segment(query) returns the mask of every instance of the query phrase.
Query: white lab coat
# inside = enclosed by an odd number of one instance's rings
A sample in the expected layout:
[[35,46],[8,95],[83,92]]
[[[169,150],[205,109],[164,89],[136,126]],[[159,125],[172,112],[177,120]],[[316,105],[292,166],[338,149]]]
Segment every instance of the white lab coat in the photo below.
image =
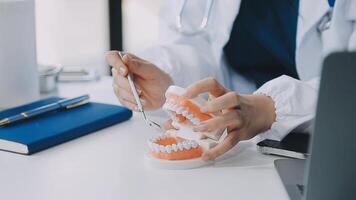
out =
[[[321,33],[317,29],[320,20],[330,9],[327,0],[300,0],[297,35],[296,54],[297,71],[301,80],[296,80],[290,77],[284,76],[275,79],[265,84],[255,92],[270,96],[275,103],[277,118],[270,130],[261,134],[262,138],[267,138],[280,140],[291,131],[297,129],[304,130],[314,116],[317,96],[319,79],[323,58],[331,52],[356,49],[356,0],[336,0],[333,13],[331,28]],[[238,13],[241,0],[218,0],[214,2],[210,17],[207,31],[201,34],[193,36],[182,35],[175,30],[176,22],[183,0],[166,1],[161,9],[160,33],[159,44],[138,54],[142,57],[154,63],[172,76],[177,85],[186,86],[196,81],[209,76],[213,76],[230,88],[234,88],[239,93],[250,93],[256,89],[249,81],[232,71],[225,61],[223,53],[223,48],[229,39],[234,20]],[[195,29],[201,22],[205,6],[206,0],[188,1],[183,14],[183,26],[187,29]]]

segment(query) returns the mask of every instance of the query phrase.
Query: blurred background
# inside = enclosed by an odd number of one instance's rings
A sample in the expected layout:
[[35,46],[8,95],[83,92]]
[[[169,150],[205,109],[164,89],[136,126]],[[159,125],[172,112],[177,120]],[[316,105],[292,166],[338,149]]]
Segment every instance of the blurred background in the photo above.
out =
[[47,65],[60,64],[67,66],[79,66],[89,68],[96,68],[100,74],[109,74],[109,69],[105,62],[104,58],[105,52],[111,49],[122,49],[126,51],[135,52],[141,51],[151,45],[157,40],[158,34],[158,17],[161,0],[57,0],[36,0],[36,23],[37,55],[38,63]]

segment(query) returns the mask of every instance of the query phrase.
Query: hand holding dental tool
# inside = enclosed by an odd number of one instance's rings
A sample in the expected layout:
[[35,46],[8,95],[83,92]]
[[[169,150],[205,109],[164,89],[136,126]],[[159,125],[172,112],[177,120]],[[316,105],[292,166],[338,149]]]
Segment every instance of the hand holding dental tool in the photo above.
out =
[[60,101],[43,106],[24,112],[8,117],[4,119],[0,120],[0,127],[3,127],[8,125],[26,120],[41,115],[56,111],[68,110],[74,108],[87,104],[89,101],[89,95],[84,95],[79,97],[67,99],[60,100]]
[[145,111],[150,110],[156,110],[160,108],[164,104],[165,100],[164,94],[168,87],[173,84],[173,81],[169,74],[168,74],[152,63],[146,60],[140,58],[132,54],[126,53],[121,60],[120,56],[118,51],[111,51],[106,54],[106,59],[109,65],[113,67],[112,69],[113,77],[113,83],[114,91],[119,100],[121,104],[127,107],[132,110],[137,110],[137,106],[136,101],[131,91],[128,79],[128,72],[130,72],[135,83],[135,85]]
[[[140,112],[141,112],[143,117],[145,121],[149,126],[154,128],[160,131],[164,130],[163,129],[159,124],[151,120],[147,117],[143,107],[139,96],[137,92],[137,90],[133,81],[133,78],[131,73],[129,72],[127,76],[132,93],[137,104],[138,110]],[[123,57],[122,52],[119,52],[119,55],[122,61]]]

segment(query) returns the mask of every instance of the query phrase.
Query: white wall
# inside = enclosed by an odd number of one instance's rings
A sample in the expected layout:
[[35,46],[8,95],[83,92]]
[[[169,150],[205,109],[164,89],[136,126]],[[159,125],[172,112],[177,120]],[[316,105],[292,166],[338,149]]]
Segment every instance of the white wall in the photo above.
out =
[[[109,41],[108,0],[36,0],[37,45],[38,61],[42,64],[52,64],[75,65],[98,68],[101,73],[107,73],[108,69],[105,62],[104,57],[105,52],[109,49]],[[123,46],[126,51],[135,52],[140,51],[152,45],[156,42],[158,35],[158,17],[160,4],[161,0],[123,0]]]
[[36,0],[37,46],[38,62],[42,64],[52,64],[75,65],[98,68],[100,72],[104,73],[108,70],[104,58],[104,54],[109,48],[109,32],[108,9],[108,0]]
[[125,51],[136,52],[141,51],[148,47],[152,45],[157,41],[158,35],[158,19],[160,4],[162,0],[123,0],[123,40],[124,38],[123,44]]

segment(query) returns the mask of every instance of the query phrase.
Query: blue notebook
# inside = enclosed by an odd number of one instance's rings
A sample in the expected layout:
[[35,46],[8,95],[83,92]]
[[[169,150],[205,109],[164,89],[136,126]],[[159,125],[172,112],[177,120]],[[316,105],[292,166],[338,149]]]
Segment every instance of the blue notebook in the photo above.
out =
[[[119,106],[97,103],[88,103],[88,104],[69,110],[56,112],[44,115],[6,127],[0,127],[0,150],[29,155],[51,147],[96,131],[107,127],[127,120],[132,117],[132,112],[125,108]],[[62,98],[52,97],[25,105],[0,112],[0,119],[32,109],[44,105],[55,102]]]

